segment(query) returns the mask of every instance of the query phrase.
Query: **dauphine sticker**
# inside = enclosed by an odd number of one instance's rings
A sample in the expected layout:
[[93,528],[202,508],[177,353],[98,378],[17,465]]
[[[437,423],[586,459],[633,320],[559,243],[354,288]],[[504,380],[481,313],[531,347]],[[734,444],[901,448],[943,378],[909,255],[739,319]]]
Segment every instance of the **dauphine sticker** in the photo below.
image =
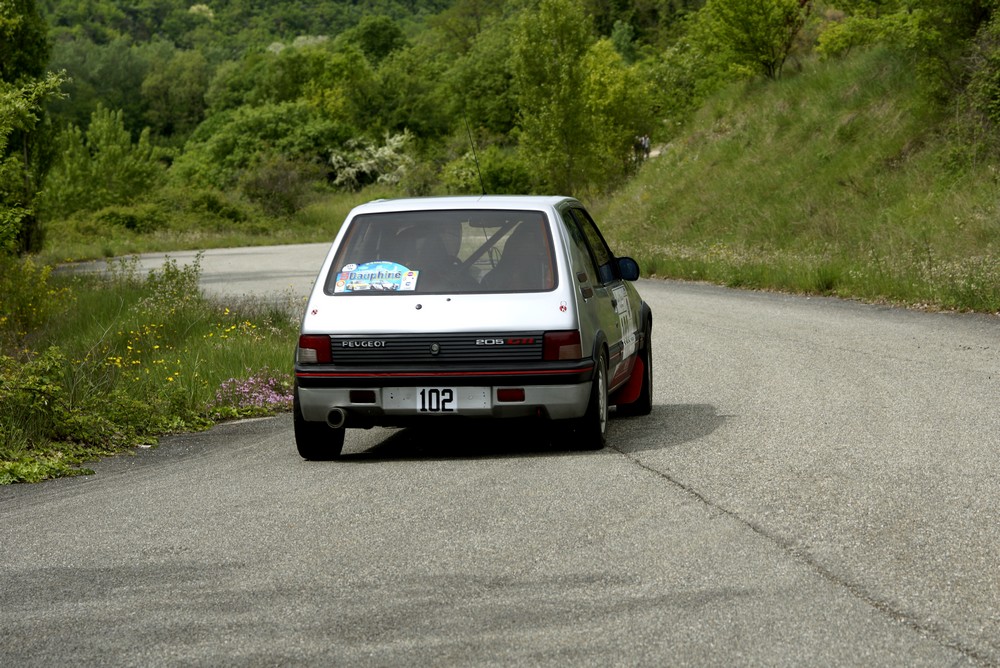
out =
[[410,270],[406,267],[397,263],[388,261],[376,261],[360,264],[347,264],[338,274],[334,289],[334,293],[377,292],[390,292],[411,291],[415,290],[419,272]]

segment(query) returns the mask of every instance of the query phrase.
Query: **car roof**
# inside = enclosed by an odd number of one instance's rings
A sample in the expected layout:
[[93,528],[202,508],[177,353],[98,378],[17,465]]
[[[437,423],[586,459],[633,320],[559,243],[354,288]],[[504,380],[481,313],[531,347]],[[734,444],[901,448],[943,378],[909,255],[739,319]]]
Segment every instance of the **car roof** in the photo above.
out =
[[513,209],[536,210],[549,210],[564,202],[577,203],[575,199],[562,196],[540,196],[482,195],[480,196],[458,196],[391,199],[375,200],[354,208],[351,215],[387,212],[444,210],[459,209],[481,209],[508,210]]

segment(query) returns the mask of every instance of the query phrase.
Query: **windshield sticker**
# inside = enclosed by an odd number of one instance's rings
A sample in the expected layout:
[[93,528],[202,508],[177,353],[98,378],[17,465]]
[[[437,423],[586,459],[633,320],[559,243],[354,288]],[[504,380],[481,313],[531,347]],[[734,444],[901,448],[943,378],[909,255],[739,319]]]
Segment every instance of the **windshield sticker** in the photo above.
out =
[[338,274],[334,289],[334,293],[415,291],[419,272],[410,270],[406,267],[398,263],[387,261],[377,261],[360,264],[347,264]]

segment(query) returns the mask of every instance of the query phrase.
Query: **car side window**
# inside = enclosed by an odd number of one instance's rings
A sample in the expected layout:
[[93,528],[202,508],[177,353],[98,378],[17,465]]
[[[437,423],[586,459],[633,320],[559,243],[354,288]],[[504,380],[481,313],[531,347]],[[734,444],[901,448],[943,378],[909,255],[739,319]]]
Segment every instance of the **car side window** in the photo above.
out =
[[594,222],[586,211],[580,208],[573,208],[568,211],[575,222],[579,232],[582,236],[591,257],[597,268],[597,277],[600,283],[607,284],[618,278],[614,269],[614,256],[601,235]]

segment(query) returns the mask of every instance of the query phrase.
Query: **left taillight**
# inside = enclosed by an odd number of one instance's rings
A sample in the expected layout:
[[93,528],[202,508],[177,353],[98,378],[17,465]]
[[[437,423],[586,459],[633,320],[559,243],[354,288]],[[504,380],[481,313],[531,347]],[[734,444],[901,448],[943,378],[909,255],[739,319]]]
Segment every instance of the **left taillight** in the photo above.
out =
[[580,330],[568,330],[566,331],[552,331],[544,333],[543,342],[543,359],[547,361],[578,360],[583,359]]
[[297,359],[299,363],[308,364],[328,364],[332,361],[330,337],[323,335],[300,335],[297,354]]

